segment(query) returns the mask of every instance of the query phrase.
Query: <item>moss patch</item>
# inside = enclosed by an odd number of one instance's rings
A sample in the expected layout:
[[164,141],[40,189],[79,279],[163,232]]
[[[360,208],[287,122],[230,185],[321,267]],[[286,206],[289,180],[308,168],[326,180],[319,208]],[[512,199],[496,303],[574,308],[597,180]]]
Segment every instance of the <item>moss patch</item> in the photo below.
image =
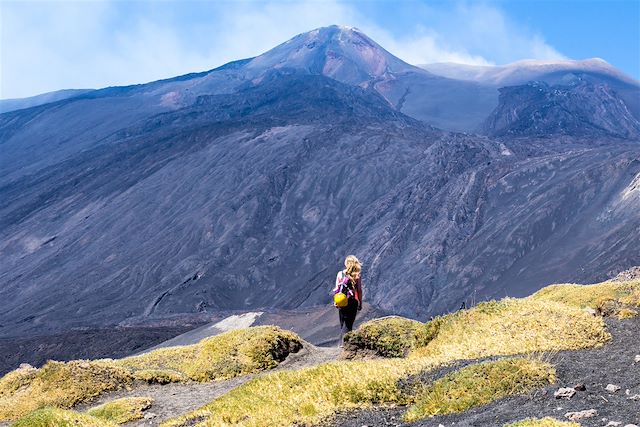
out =
[[580,427],[580,424],[573,422],[569,422],[561,421],[548,417],[540,419],[532,419],[530,418],[506,425],[503,427]]
[[465,411],[471,408],[487,404],[495,400],[512,395],[525,393],[533,389],[555,382],[555,370],[548,364],[529,359],[508,359],[495,362],[488,362],[469,366],[440,379],[425,388],[416,398],[416,403],[408,409],[404,416],[405,421],[410,422],[437,415],[441,415]]
[[129,397],[115,400],[96,407],[89,410],[86,414],[117,424],[123,424],[127,422],[144,418],[143,412],[151,407],[154,401],[152,398],[144,397]]
[[46,407],[37,410],[29,414],[24,416],[15,422],[11,427],[103,427],[116,427],[116,424],[85,414],[80,413],[75,411],[62,409],[58,408]]

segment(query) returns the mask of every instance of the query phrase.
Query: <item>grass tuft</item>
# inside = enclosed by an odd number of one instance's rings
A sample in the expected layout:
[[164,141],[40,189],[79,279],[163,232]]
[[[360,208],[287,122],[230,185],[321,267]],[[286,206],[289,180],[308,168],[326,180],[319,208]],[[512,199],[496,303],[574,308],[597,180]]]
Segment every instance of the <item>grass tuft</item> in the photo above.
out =
[[113,423],[87,414],[83,414],[75,411],[49,407],[45,407],[32,412],[22,417],[15,422],[11,427],[116,427],[117,425]]
[[530,418],[506,425],[503,427],[580,427],[580,424],[573,422],[569,422],[561,421],[548,417],[540,419],[534,419]]
[[623,308],[617,312],[616,316],[621,320],[632,318],[638,316],[638,311],[633,309]]
[[[8,374],[0,382],[0,420],[19,418],[39,408],[47,406],[53,406],[61,408],[70,408],[79,403],[86,402],[106,391],[114,390],[130,384],[133,378],[128,370],[115,365],[113,360],[86,361],[82,360],[66,362],[49,361],[43,367],[25,375],[12,373]],[[22,384],[19,388],[15,388],[18,382]]]
[[[505,299],[481,304],[471,309],[438,318],[415,329],[416,348],[405,358],[334,362],[303,370],[270,374],[254,379],[213,401],[196,411],[165,422],[163,426],[180,426],[198,419],[208,425],[238,424],[244,426],[274,426],[316,423],[340,410],[377,405],[411,404],[414,397],[399,386],[400,379],[459,360],[547,351],[575,349],[599,346],[610,339],[602,318],[591,316],[580,309],[552,301],[525,299]],[[414,330],[414,322],[394,323],[398,328],[404,324],[409,330]],[[418,337],[422,337],[426,345],[420,347]]]
[[301,340],[294,333],[271,326],[264,326],[230,332],[202,340],[199,344],[157,350],[143,355],[116,360],[107,359],[92,361],[48,362],[40,369],[25,367],[9,373],[0,380],[0,420],[14,420],[44,406],[70,408],[79,403],[87,402],[105,392],[129,386],[135,379],[160,384],[189,380],[206,381],[229,378],[244,374],[257,372],[275,367],[291,352],[298,351],[302,346]]
[[376,404],[409,404],[412,398],[401,390],[398,384],[399,379],[410,373],[417,373],[430,367],[430,361],[410,361],[406,359],[377,359],[365,361],[349,361],[331,362],[314,367],[291,371],[283,371],[258,377],[238,387],[196,411],[165,422],[161,426],[178,426],[187,425],[194,420],[204,420],[206,425],[219,425],[236,424],[244,426],[262,427],[317,423],[329,416],[336,410],[370,406]]
[[[625,307],[629,308],[640,307],[640,280],[636,280],[638,279],[625,282],[604,282],[592,285],[562,284],[549,286],[542,289],[531,296],[530,299],[552,301],[559,302],[577,308],[592,308],[600,311],[607,303],[619,309]],[[617,315],[616,310],[609,312],[605,310],[603,315]]]
[[85,412],[89,415],[117,424],[123,424],[127,422],[144,418],[143,412],[151,407],[154,401],[152,398],[144,397],[129,397],[115,400],[96,407]]
[[375,319],[364,323],[356,330],[345,335],[344,340],[344,353],[348,359],[362,355],[365,356],[375,356],[392,358],[395,357],[405,357],[408,353],[416,344],[416,332],[424,325],[420,322],[396,316],[384,317],[386,318]]
[[22,389],[28,387],[31,382],[36,378],[38,371],[36,368],[25,364],[19,368],[8,373],[0,379],[0,403],[4,397],[5,398]]
[[150,384],[165,384],[181,382],[186,382],[189,378],[184,374],[177,371],[166,369],[142,369],[140,370],[136,370],[132,373],[135,379],[146,382]]
[[590,315],[577,308],[567,306],[557,302],[527,298],[523,299],[506,298],[502,300],[483,303],[469,310],[460,311],[440,318],[437,333],[426,346],[418,348],[411,353],[409,357],[428,357],[440,360],[452,360],[475,359],[494,356],[504,356],[536,352],[580,349],[600,346],[610,339],[602,319]]
[[[202,340],[198,344],[160,349],[142,355],[125,358],[118,361],[118,365],[134,370],[146,370],[142,377],[154,380],[154,370],[159,380],[182,379],[181,374],[192,380],[201,382],[224,379],[274,368],[291,353],[299,351],[302,347],[301,339],[294,333],[272,326],[261,326],[252,328],[237,330]],[[170,371],[178,373],[170,376]]]
[[508,359],[472,365],[450,374],[436,381],[420,392],[416,398],[416,403],[410,407],[403,417],[405,421],[412,422],[437,415],[441,415],[466,411],[471,408],[487,404],[493,401],[510,395],[526,393],[533,389],[555,382],[555,370],[548,364],[536,360],[519,358],[520,359]]

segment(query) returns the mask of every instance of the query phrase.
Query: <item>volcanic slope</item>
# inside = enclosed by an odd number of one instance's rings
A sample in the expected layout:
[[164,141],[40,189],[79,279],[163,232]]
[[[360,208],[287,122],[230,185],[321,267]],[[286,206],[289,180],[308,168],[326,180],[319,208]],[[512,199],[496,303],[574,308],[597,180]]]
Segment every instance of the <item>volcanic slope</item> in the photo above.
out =
[[[53,103],[0,115],[0,167],[0,337],[64,331],[74,327],[102,327],[127,321],[144,323],[182,315],[308,307],[328,303],[328,293],[345,253],[356,253],[363,260],[367,301],[384,310],[422,318],[458,307],[464,299],[527,294],[553,281],[595,281],[640,262],[635,246],[640,222],[640,150],[637,139],[616,138],[607,133],[592,133],[587,139],[563,135],[493,139],[439,131],[407,115],[365,77],[418,72],[348,28],[332,27],[305,34],[258,57],[231,63],[212,71],[125,88],[107,88]],[[302,62],[293,61],[295,51],[309,53]],[[373,67],[372,56],[385,66]]]
[[150,319],[182,313],[267,307],[292,308],[326,303],[328,288],[344,253],[360,253],[366,267],[367,300],[378,306],[410,316],[424,316],[449,309],[476,292],[478,297],[533,291],[554,278],[571,279],[577,271],[591,279],[598,273],[638,263],[634,243],[637,239],[639,146],[620,140],[583,143],[569,139],[499,141],[440,132],[391,109],[377,93],[288,69],[268,73],[262,81],[236,94],[199,97],[192,106],[161,114],[121,132],[99,146],[2,187],[2,263],[0,299],[5,302],[0,318],[3,335],[53,331],[77,326],[110,324],[133,318]]

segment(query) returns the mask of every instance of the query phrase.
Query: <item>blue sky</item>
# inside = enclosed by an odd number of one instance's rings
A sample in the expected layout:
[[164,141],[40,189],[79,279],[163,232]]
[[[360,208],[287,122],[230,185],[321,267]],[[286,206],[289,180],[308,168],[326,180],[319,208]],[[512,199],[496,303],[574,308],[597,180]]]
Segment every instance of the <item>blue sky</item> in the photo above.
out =
[[523,59],[555,60],[600,57],[635,79],[640,79],[640,0],[577,0],[412,1],[374,1],[306,0],[293,2],[281,1],[169,1],[85,0],[63,1],[0,0],[0,98],[18,98],[66,88],[92,88],[140,83],[213,68],[229,61],[257,55],[298,34],[321,26],[340,24],[358,27],[392,53],[410,63],[455,62],[474,64],[501,65]]

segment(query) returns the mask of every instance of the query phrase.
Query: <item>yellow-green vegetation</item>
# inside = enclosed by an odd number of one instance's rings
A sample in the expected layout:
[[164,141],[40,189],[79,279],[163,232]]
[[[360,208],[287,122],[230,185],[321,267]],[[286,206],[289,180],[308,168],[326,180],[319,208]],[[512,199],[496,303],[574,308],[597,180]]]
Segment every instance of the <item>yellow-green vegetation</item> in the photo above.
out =
[[621,320],[632,318],[638,316],[638,311],[636,310],[625,308],[621,308],[617,313],[617,317]]
[[113,390],[130,384],[134,378],[127,369],[117,366],[111,360],[81,361],[61,362],[49,361],[41,369],[30,369],[13,371],[0,380],[0,420],[15,419],[45,406],[52,406],[60,408],[70,408],[79,403],[88,401],[106,391]]
[[469,310],[460,311],[439,319],[438,333],[428,344],[413,351],[409,357],[426,357],[442,360],[474,359],[492,356],[502,356],[545,351],[572,350],[599,346],[610,339],[602,319],[592,316],[577,308],[567,306],[558,302],[532,299],[517,299],[507,298],[502,300],[483,303]]
[[623,309],[630,310],[634,308],[640,307],[640,280],[634,280],[625,282],[614,282],[610,281],[592,285],[562,284],[549,286],[540,290],[530,297],[532,299],[554,301],[579,308],[593,308],[606,315],[619,315],[619,311]]
[[143,412],[151,407],[154,401],[152,398],[144,397],[129,397],[115,400],[88,410],[86,414],[117,424],[123,424],[127,422],[144,418]]
[[163,384],[178,382],[184,382],[188,380],[188,377],[183,373],[168,369],[143,369],[139,370],[135,370],[133,373],[134,378],[148,383]]
[[[401,379],[460,360],[595,347],[610,339],[602,318],[592,316],[581,309],[586,306],[612,300],[630,310],[640,304],[639,281],[623,283],[606,283],[574,289],[570,287],[550,287],[528,298],[487,302],[470,309],[437,318],[425,324],[405,319],[392,318],[370,323],[351,336],[362,338],[377,352],[386,356],[409,355],[405,358],[333,362],[306,369],[273,373],[253,379],[196,411],[165,423],[172,426],[195,421],[210,425],[238,424],[248,426],[275,426],[314,423],[330,416],[338,410],[375,405],[415,404],[415,388],[400,387]],[[107,389],[129,383],[135,379],[164,383],[188,379],[202,381],[227,378],[273,368],[290,352],[301,347],[300,339],[294,334],[271,326],[232,332],[202,341],[196,345],[158,350],[144,355],[114,361],[70,362],[109,367],[114,383],[103,380],[88,382],[85,378],[66,374],[57,379],[42,373],[46,368],[10,373],[0,381],[0,419],[13,419],[46,405],[69,407],[76,402],[85,401]],[[508,369],[495,368],[491,375],[505,375],[500,390],[521,390]],[[441,389],[456,385],[463,389],[472,383],[457,377]]]
[[540,419],[532,419],[530,418],[506,425],[503,427],[580,427],[580,424],[573,422],[569,422],[561,421],[548,417]]
[[146,370],[145,376],[151,370],[161,371],[163,380],[172,378],[167,374],[172,371],[178,375],[183,374],[189,379],[197,381],[207,381],[231,378],[239,375],[258,372],[276,367],[291,352],[297,352],[302,346],[300,338],[294,333],[282,330],[273,326],[263,326],[246,329],[231,331],[224,334],[205,339],[194,345],[174,347],[159,349],[143,355],[125,358],[117,361],[118,365],[134,370]]
[[79,403],[87,402],[105,392],[128,386],[136,379],[149,382],[164,383],[190,380],[205,381],[228,378],[244,374],[257,372],[275,367],[291,352],[298,351],[302,345],[300,338],[293,333],[269,325],[230,332],[202,340],[199,344],[157,350],[143,355],[116,360],[107,359],[94,361],[49,362],[39,369],[31,368],[22,368],[9,373],[0,380],[0,420],[15,419],[45,406],[70,408]]
[[113,423],[87,414],[83,414],[75,411],[49,407],[45,407],[32,412],[24,416],[11,425],[14,427],[115,427],[118,425]]
[[408,353],[416,344],[416,331],[421,327],[422,323],[420,322],[396,316],[391,316],[383,318],[371,320],[363,324],[356,330],[345,335],[344,342],[345,350],[350,356],[354,356],[361,352],[383,357],[405,357]]
[[205,425],[236,425],[262,427],[317,423],[339,409],[369,406],[373,404],[410,404],[410,396],[404,393],[398,385],[398,380],[411,373],[417,373],[432,366],[430,360],[384,359],[376,359],[368,361],[343,361],[326,363],[315,367],[292,371],[285,371],[264,375],[248,382],[215,400],[198,410],[181,417],[165,422],[162,426],[180,426],[193,420],[204,420]]
[[445,376],[428,386],[416,396],[416,403],[410,407],[404,416],[404,421],[411,422],[437,415],[441,415],[465,411],[473,407],[484,405],[501,398],[512,395],[525,393],[533,389],[555,382],[555,371],[549,364],[531,359],[518,358],[501,360],[494,362],[488,362],[472,365]]
[[335,362],[308,369],[264,375],[237,388],[200,409],[165,423],[166,426],[179,426],[189,420],[200,420],[207,425],[236,424],[246,426],[274,426],[315,423],[339,410],[376,405],[410,404],[414,397],[401,390],[399,380],[414,374],[459,360],[539,352],[578,349],[598,346],[610,339],[602,319],[590,315],[579,308],[568,306],[559,302],[533,298],[517,299],[508,298],[500,301],[484,303],[473,308],[437,318],[425,324],[416,324],[411,321],[394,323],[394,328],[406,327],[415,332],[413,348],[407,358]]

